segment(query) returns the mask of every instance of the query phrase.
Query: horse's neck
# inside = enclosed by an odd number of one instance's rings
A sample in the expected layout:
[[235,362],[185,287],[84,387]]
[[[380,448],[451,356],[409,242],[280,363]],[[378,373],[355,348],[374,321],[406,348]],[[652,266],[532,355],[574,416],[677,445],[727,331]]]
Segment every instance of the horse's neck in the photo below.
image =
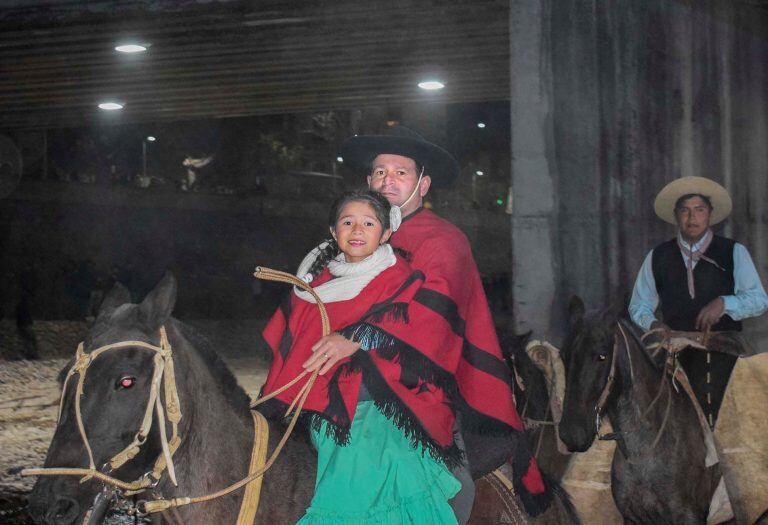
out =
[[[181,397],[183,389],[187,394],[180,400],[182,407],[182,419],[180,431],[182,445],[173,457],[179,486],[175,487],[165,478],[162,488],[164,497],[197,496],[220,490],[246,476],[252,447],[253,424],[246,405],[240,412],[225,398],[220,388],[200,357],[195,355],[189,357],[184,370],[177,371],[177,380],[186,383],[184,388],[179,387]],[[213,519],[209,512],[216,512],[209,504],[185,507],[182,512],[188,522],[196,521],[195,513],[205,512],[206,520]],[[220,503],[228,503],[223,498]]]
[[661,370],[656,368],[635,344],[630,342],[629,350],[621,347],[615,351],[628,352],[628,362],[632,366],[618,367],[616,376],[617,394],[607,408],[615,432],[622,432],[642,441],[655,439],[655,433],[646,431],[656,428],[663,424],[666,411],[669,393],[659,390],[668,388]]

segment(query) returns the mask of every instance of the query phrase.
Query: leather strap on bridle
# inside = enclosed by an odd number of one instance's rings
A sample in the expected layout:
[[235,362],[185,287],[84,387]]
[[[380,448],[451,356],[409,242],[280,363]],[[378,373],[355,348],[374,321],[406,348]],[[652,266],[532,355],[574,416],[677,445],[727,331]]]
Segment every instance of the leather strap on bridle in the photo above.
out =
[[[595,411],[596,434],[599,440],[609,440],[614,439],[613,434],[600,435],[600,431],[602,424],[602,414],[604,411],[609,397],[612,391],[615,381],[617,365],[617,359],[619,348],[619,342],[617,334],[614,333],[614,343],[609,374],[606,383],[596,404]],[[626,337],[620,324],[618,324],[620,330],[626,342]]]

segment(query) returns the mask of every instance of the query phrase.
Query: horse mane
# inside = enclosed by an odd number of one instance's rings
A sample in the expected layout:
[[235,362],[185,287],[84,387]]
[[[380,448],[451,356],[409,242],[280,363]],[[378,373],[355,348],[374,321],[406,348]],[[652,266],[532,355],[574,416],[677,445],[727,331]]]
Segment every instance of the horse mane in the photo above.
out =
[[191,344],[208,368],[212,376],[216,378],[222,393],[232,407],[236,410],[250,409],[250,398],[237,381],[234,375],[213,347],[212,343],[201,333],[196,329],[174,318],[170,318],[168,324],[176,328],[187,341]]

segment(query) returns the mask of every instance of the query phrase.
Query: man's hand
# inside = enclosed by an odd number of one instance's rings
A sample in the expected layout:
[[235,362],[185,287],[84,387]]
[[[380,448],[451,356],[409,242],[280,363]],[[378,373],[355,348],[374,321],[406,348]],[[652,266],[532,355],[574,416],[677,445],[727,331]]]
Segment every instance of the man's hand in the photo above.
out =
[[699,313],[696,319],[696,328],[700,331],[705,331],[709,329],[718,322],[724,313],[725,305],[722,297],[717,297],[705,306]]
[[334,332],[320,339],[312,348],[313,354],[302,366],[308,371],[313,372],[319,368],[320,370],[319,374],[322,375],[332,368],[336,363],[350,356],[360,348],[360,344],[347,339],[338,333]]
[[657,320],[652,322],[650,326],[651,331],[655,330],[659,330],[659,336],[661,340],[669,339],[671,330],[669,326],[660,321]]

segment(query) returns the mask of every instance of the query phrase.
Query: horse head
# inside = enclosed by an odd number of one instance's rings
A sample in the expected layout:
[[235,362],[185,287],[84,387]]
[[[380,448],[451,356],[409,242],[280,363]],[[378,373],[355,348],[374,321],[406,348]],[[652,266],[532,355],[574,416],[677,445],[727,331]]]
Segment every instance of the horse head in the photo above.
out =
[[[155,347],[161,347],[160,329],[169,319],[176,299],[176,282],[172,275],[167,274],[154,290],[139,304],[131,304],[128,290],[118,284],[106,298],[75,359],[67,365],[60,376],[63,389],[58,424],[45,461],[45,467],[92,468],[122,480],[136,480],[151,470],[153,462],[163,454],[157,420],[145,437],[136,435],[147,415],[156,362],[156,352],[140,346],[131,346],[109,350],[97,355],[93,351],[113,344],[127,341],[142,342]],[[107,492],[99,481],[71,476],[43,476],[37,482],[30,497],[30,511],[36,523],[67,525],[75,523],[100,523],[108,509]],[[114,456],[136,441],[140,445],[135,456],[114,468]],[[149,409],[150,424],[155,417]]]
[[614,333],[618,317],[617,310],[611,308],[587,313],[583,301],[578,297],[574,296],[569,303],[568,332],[562,351],[567,373],[565,396],[563,404],[563,416],[559,425],[560,437],[571,452],[583,452],[589,448],[597,432],[596,416],[598,402],[605,391],[612,366],[614,343]]

